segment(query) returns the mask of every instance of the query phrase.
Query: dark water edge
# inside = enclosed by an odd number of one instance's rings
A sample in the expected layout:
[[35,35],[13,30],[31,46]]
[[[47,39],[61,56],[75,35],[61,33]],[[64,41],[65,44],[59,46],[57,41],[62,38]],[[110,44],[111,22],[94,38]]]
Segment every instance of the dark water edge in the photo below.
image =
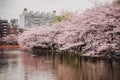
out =
[[75,55],[61,54],[51,54],[48,52],[40,54],[36,56],[31,53],[18,50],[3,50],[0,58],[0,80],[119,80],[120,78],[119,73],[120,75],[120,61],[118,60],[102,58],[90,57],[83,57]]
[[75,57],[76,56],[89,59],[99,59],[97,60],[102,59],[109,59],[119,61],[120,59],[120,53],[119,51],[119,55],[111,54],[108,53],[108,54],[92,55],[88,56],[83,55],[86,53],[81,53],[77,51],[71,51],[67,50],[63,51],[59,51],[53,50],[54,51],[50,50],[43,50],[39,49],[35,49],[33,50],[32,50],[31,54],[32,52],[32,54],[37,56],[44,55],[52,55],[53,57],[58,56],[62,56]]

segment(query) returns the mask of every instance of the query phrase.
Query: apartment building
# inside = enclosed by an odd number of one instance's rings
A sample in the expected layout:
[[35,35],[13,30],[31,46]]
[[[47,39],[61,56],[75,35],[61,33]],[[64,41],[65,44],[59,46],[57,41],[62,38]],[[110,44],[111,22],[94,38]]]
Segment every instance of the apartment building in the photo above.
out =
[[38,12],[40,11],[35,12],[31,11],[28,12],[27,8],[26,7],[23,11],[23,13],[19,15],[20,20],[19,24],[21,28],[28,28],[37,27],[43,25],[48,25],[52,22],[53,22],[54,19],[56,15],[56,11],[51,12],[53,13],[47,12],[48,13],[42,12]]
[[1,18],[0,23],[0,38],[6,37],[9,33],[9,28],[10,24],[9,26],[8,20],[2,20]]

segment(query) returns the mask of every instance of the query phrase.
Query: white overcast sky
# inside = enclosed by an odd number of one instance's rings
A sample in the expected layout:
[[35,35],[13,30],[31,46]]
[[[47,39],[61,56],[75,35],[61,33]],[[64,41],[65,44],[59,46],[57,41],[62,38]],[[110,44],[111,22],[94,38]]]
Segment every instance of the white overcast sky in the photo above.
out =
[[[85,10],[83,9],[91,7],[94,5],[90,2],[88,1],[90,0],[0,0],[0,17],[3,19],[10,19],[17,18],[17,19],[19,18],[19,14],[21,14],[24,8],[27,8],[29,12],[30,11],[48,11],[53,12],[51,11],[56,10],[57,12],[58,13],[63,10],[71,11],[74,12],[78,10],[80,11],[81,10]],[[110,1],[108,0],[99,0],[102,1]]]

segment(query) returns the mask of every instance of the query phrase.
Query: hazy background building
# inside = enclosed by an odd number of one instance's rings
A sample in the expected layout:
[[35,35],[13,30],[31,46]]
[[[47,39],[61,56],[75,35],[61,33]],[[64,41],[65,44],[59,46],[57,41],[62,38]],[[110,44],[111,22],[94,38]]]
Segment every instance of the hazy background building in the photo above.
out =
[[40,13],[39,11],[35,12],[31,11],[28,12],[27,8],[26,7],[23,11],[23,13],[19,15],[20,21],[19,23],[21,24],[19,24],[21,28],[28,28],[37,27],[43,25],[48,25],[52,22],[53,22],[54,19],[56,15],[56,11],[51,12],[53,13],[47,12],[48,13],[42,12]]
[[1,38],[6,37],[9,33],[9,29],[10,23],[9,25],[8,20],[5,20],[1,19],[0,22],[0,36]]

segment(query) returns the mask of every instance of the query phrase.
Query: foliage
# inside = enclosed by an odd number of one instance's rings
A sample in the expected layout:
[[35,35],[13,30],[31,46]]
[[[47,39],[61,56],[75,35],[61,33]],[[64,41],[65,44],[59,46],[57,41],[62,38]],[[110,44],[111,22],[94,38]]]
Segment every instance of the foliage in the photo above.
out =
[[84,13],[78,15],[73,13],[71,14],[69,19],[63,22],[63,21],[56,24],[52,26],[42,26],[38,28],[35,28],[29,29],[19,36],[18,42],[19,42],[21,48],[25,50],[25,49],[30,50],[35,46],[39,46],[44,48],[53,47],[53,44],[56,49],[63,50],[71,49],[71,47],[81,46],[80,47],[81,51],[84,52],[89,53],[85,55],[93,55],[102,53],[106,53],[109,49],[109,51],[120,50],[120,12],[120,8],[112,5],[104,5],[100,7],[95,7],[91,9],[86,10]]
[[68,19],[71,13],[66,11],[62,11],[60,15],[56,16],[55,17],[54,22],[53,20],[52,24],[56,24],[55,23],[63,21]]

